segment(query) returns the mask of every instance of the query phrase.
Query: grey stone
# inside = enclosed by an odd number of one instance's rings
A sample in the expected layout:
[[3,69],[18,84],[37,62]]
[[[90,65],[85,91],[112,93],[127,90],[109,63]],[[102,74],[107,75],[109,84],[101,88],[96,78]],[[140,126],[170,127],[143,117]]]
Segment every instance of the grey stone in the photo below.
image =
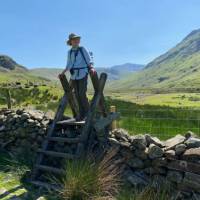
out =
[[5,130],[5,126],[3,124],[0,128],[0,132]]
[[169,151],[165,151],[164,154],[167,158],[174,158],[175,159],[176,158],[176,154],[174,150],[167,150]]
[[193,199],[195,200],[199,200],[200,198],[200,194],[198,193],[193,193]]
[[175,151],[176,155],[180,155],[185,152],[186,148],[186,145],[184,144],[180,144],[175,147]]
[[166,159],[162,157],[163,158],[158,158],[153,160],[152,162],[152,166],[157,167],[162,166],[166,166],[167,164],[167,160]]
[[121,148],[120,150],[120,154],[127,160],[133,157],[134,156],[132,150],[131,152],[130,148]]
[[191,137],[184,143],[186,144],[188,148],[195,148],[200,147],[200,139],[192,137]]
[[26,120],[30,118],[30,115],[27,113],[23,113],[21,116],[21,120]]
[[126,142],[130,141],[130,137],[127,131],[123,129],[114,129],[116,130],[112,131],[112,133],[115,137],[117,140],[121,141],[125,141]]
[[147,145],[146,139],[144,135],[135,135],[137,136],[132,136],[131,138],[132,142],[131,140],[131,146],[134,146],[132,147],[137,148],[141,150],[145,150]]
[[181,183],[183,179],[183,173],[177,171],[169,170],[167,174],[167,179],[172,182],[179,183]]
[[148,152],[147,154],[148,149],[146,148],[145,150],[141,150],[137,149],[134,151],[134,155],[143,160],[146,160],[148,157]]
[[42,121],[43,120],[44,114],[43,113],[39,111],[29,110],[28,112],[32,119],[37,119],[35,120]]
[[199,162],[200,160],[200,148],[190,148],[192,149],[187,149],[184,153],[183,155],[182,153],[181,159],[194,162]]
[[148,134],[145,134],[146,139],[148,147],[150,144],[154,144],[160,147],[164,147],[163,141],[162,143],[157,137],[153,137]]
[[151,144],[148,149],[148,155],[150,159],[153,159],[162,157],[164,152],[163,149],[153,144]]
[[186,139],[189,139],[191,137],[195,137],[195,134],[193,132],[189,131],[185,134]]
[[186,139],[184,136],[180,135],[176,135],[176,136],[165,141],[164,144],[165,145],[167,150],[170,149],[176,148],[174,147],[179,144],[184,143],[184,142]]
[[129,183],[136,187],[147,186],[149,183],[149,177],[143,172],[131,172],[133,173],[128,173],[127,177],[126,178]]
[[41,196],[42,197],[40,197],[35,200],[46,200],[46,198]]
[[127,164],[131,167],[137,169],[135,168],[140,169],[144,167],[144,163],[141,159],[134,157],[136,158],[132,158],[127,161]]
[[113,138],[109,138],[109,141],[112,146],[116,146],[120,147],[120,142]]
[[187,188],[187,189],[189,188],[193,190],[194,191],[195,191],[199,192],[200,190],[200,175],[195,174],[188,172],[186,172],[183,180],[183,185],[182,183],[183,188]]
[[130,147],[130,143],[125,141],[124,142],[120,142],[120,146],[125,148],[129,148]]
[[152,167],[147,167],[149,168],[145,168],[143,171],[149,175],[160,174],[164,174],[162,175],[166,174],[166,169],[159,167],[156,168]]

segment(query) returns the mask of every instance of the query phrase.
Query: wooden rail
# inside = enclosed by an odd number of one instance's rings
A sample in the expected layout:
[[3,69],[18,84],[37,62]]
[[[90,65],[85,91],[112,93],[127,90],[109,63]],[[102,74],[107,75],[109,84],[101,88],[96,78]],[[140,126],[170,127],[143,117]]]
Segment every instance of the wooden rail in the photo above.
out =
[[68,98],[69,104],[72,110],[74,117],[78,116],[79,114],[79,112],[77,100],[74,95],[72,91],[72,88],[71,88],[69,83],[65,75],[61,75],[60,78],[61,83],[64,90]]
[[[99,89],[99,81],[98,74],[96,73],[94,74],[90,73],[91,82],[92,82],[95,93],[97,93]],[[101,98],[100,96],[99,107],[104,117],[108,116],[107,115],[105,105],[105,101],[103,93],[102,92]]]

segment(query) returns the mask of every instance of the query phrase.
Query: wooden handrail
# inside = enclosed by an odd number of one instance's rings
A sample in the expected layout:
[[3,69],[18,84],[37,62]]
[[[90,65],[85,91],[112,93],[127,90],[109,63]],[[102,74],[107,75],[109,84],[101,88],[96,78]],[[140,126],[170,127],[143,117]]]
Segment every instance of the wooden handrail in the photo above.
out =
[[[99,88],[99,81],[98,74],[96,73],[92,74],[90,71],[89,75],[90,73],[91,82],[92,82],[95,93],[97,93]],[[102,93],[99,103],[99,107],[104,117],[108,116],[107,115],[105,105],[105,99],[103,93]]]
[[79,112],[77,100],[74,95],[71,88],[69,83],[65,75],[64,74],[59,77],[59,78],[61,82],[63,88],[68,98],[69,104],[72,110],[74,117],[78,116],[79,114]]

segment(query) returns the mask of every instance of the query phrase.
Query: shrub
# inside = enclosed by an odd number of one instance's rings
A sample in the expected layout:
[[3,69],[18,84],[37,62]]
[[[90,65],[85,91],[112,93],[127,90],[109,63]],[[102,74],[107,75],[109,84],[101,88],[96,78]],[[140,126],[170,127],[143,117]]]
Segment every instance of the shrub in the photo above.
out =
[[121,184],[120,178],[121,170],[118,165],[113,164],[113,160],[116,153],[116,151],[112,151],[107,153],[101,161],[96,163],[94,161],[91,157],[83,159],[70,161],[66,161],[66,174],[61,180],[57,179],[52,179],[54,184],[58,184],[62,186],[60,191],[58,191],[61,197],[66,200],[107,200],[112,199],[116,195]]

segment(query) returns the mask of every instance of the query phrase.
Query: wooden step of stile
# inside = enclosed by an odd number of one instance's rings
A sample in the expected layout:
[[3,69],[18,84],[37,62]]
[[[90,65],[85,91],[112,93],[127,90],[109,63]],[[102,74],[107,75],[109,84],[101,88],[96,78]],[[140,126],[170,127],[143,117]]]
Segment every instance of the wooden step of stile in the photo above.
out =
[[37,186],[46,188],[48,190],[60,190],[61,188],[61,186],[57,185],[44,182],[40,181],[31,181],[31,183]]
[[85,125],[85,121],[75,121],[77,120],[73,118],[71,119],[60,121],[59,120],[56,124],[63,127],[70,126],[84,126]]
[[72,154],[59,152],[46,150],[39,149],[38,152],[38,153],[42,153],[48,156],[57,157],[69,159],[76,159],[77,157],[77,156]]
[[46,139],[50,141],[56,142],[60,142],[73,143],[77,143],[81,142],[81,138],[79,137],[73,138],[59,137],[47,137]]
[[59,175],[64,175],[65,174],[65,170],[53,167],[52,167],[45,165],[36,165],[35,167],[40,170],[47,172],[51,172]]

